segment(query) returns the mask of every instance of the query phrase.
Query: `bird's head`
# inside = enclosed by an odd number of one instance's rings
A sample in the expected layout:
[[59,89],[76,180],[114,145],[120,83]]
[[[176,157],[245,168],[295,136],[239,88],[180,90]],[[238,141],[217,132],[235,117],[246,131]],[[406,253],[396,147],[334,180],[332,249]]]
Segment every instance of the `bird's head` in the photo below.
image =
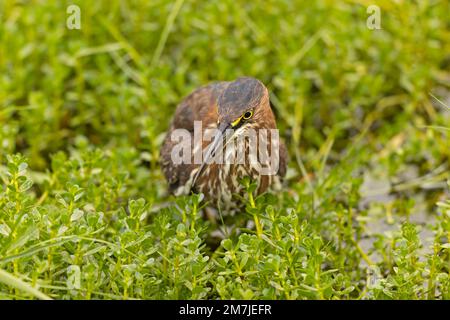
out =
[[217,100],[217,107],[218,117],[217,126],[219,133],[223,133],[228,129],[233,129],[234,133],[246,128],[251,127],[256,129],[261,128],[271,129],[275,127],[275,123],[270,106],[268,89],[259,80],[248,77],[243,78],[239,78],[229,84],[226,88],[219,96]]
[[240,78],[235,81],[231,82],[218,98],[217,102],[218,112],[218,128],[220,132],[227,129],[239,130],[237,129],[247,126],[258,128],[265,128],[271,121],[271,115],[268,90],[259,80],[248,77],[244,78]]
[[[272,129],[276,127],[274,117],[270,105],[268,90],[259,80],[249,77],[243,77],[229,83],[225,90],[218,96],[217,101],[218,120],[217,127],[217,133],[209,146],[202,163],[193,180],[193,186],[211,157],[213,157],[219,149],[227,144],[228,140],[249,128],[260,129]],[[231,128],[231,134],[224,134],[229,132]]]

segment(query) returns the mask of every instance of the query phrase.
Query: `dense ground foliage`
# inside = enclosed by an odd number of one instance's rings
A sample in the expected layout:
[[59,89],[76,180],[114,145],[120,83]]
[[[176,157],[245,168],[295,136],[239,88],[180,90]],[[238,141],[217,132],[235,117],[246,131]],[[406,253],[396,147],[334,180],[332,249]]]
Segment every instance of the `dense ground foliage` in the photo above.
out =
[[[0,1],[0,299],[48,298],[63,299],[107,298],[112,299],[422,299],[450,299],[450,205],[448,187],[450,160],[450,98],[450,3],[445,0],[402,1],[376,1],[381,9],[381,30],[369,30],[366,25],[368,1],[264,1],[264,5],[249,1],[142,0],[128,1],[8,1]],[[230,80],[243,75],[257,77],[269,87],[282,136],[288,146],[290,157],[288,176],[283,193],[263,195],[250,202],[233,223],[245,227],[246,220],[255,221],[262,229],[246,228],[228,234],[218,246],[210,243],[211,234],[221,226],[201,218],[202,196],[170,198],[158,164],[159,148],[177,103],[194,88],[214,80]],[[66,29],[67,5],[74,3],[81,7],[81,30]],[[252,181],[243,181],[251,194]]]

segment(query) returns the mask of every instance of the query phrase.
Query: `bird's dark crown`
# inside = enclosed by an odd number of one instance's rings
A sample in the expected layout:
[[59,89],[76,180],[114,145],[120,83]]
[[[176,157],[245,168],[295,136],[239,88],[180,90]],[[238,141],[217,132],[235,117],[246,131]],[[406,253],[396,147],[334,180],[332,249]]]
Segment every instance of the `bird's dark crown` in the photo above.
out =
[[242,77],[230,83],[219,98],[217,102],[218,106],[219,118],[229,121],[233,121],[249,110],[255,109],[260,103],[267,91],[264,85],[257,79],[249,77]]

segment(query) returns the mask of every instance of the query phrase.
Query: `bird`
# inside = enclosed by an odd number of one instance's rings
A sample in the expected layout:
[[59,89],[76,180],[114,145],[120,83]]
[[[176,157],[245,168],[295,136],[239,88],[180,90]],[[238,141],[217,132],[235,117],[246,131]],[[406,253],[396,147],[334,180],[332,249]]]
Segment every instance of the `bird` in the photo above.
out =
[[[262,82],[252,77],[240,77],[235,80],[214,82],[203,86],[195,90],[180,102],[176,109],[168,131],[164,139],[160,152],[160,162],[163,173],[169,185],[169,192],[177,196],[195,193],[201,193],[213,208],[221,210],[225,213],[235,211],[242,207],[242,199],[248,196],[247,192],[241,180],[248,176],[256,185],[254,192],[256,196],[271,190],[277,191],[281,189],[283,180],[286,174],[288,157],[286,146],[281,140],[272,140],[273,135],[266,136],[267,150],[273,151],[266,154],[278,154],[276,171],[268,173],[258,169],[251,160],[250,148],[255,144],[248,139],[238,139],[249,133],[254,132],[277,130],[276,120],[273,112],[268,90]],[[180,140],[174,139],[175,132],[182,132],[191,145],[186,148],[185,162],[174,161],[175,148],[179,148]],[[226,146],[230,146],[231,142],[235,147],[230,153],[236,155],[237,150],[243,150],[241,161],[230,162],[224,161],[212,161],[215,157],[227,155]],[[195,140],[196,132],[196,123],[201,125],[200,131],[202,138],[208,130],[215,132],[211,139]],[[202,157],[200,161],[194,161],[195,155],[199,150]],[[273,146],[275,151],[269,149]]]

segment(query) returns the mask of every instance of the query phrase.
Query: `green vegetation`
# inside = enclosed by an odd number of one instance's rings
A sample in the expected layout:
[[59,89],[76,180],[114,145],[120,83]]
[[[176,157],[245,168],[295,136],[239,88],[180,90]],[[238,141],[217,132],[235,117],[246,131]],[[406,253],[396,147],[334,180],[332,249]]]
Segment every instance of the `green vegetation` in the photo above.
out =
[[[215,1],[176,0],[94,1],[8,1],[0,1],[0,299],[52,298],[57,299],[230,299],[450,299],[450,197],[448,191],[450,160],[450,98],[450,3],[445,0],[402,1],[376,1],[381,9],[381,30],[368,30],[366,7],[373,1],[265,1],[261,3],[237,0]],[[200,195],[181,198],[169,197],[158,163],[159,148],[177,103],[193,89],[214,80],[230,80],[245,74],[258,78],[269,87],[281,133],[291,154],[285,191],[258,197],[236,219],[235,224],[257,219],[260,231],[249,228],[230,235],[216,248],[208,243],[209,234],[219,227],[199,216],[203,205]],[[74,3],[81,8],[81,30],[66,29],[67,5]],[[245,181],[249,192],[253,189],[251,181]]]

